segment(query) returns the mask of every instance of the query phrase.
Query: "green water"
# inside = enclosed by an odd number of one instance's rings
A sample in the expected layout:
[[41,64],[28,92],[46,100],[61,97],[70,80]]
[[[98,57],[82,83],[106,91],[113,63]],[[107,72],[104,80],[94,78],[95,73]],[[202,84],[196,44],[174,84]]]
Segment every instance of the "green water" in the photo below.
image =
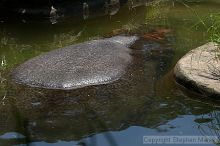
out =
[[[59,146],[74,145],[104,146],[112,145],[125,146],[143,145],[143,136],[155,135],[158,136],[167,135],[188,136],[192,135],[196,136],[205,135],[219,135],[219,125],[220,103],[203,97],[187,90],[176,84],[173,78],[172,70],[178,59],[190,50],[209,41],[208,33],[205,27],[199,22],[203,20],[208,24],[211,22],[207,19],[212,12],[219,12],[220,8],[220,4],[215,1],[202,1],[197,3],[166,2],[148,6],[141,6],[129,9],[130,5],[125,5],[113,16],[106,15],[102,16],[97,14],[86,20],[79,20],[70,18],[58,20],[56,24],[45,22],[22,20],[10,21],[2,20],[0,24],[0,129],[0,145],[46,145],[55,145]],[[45,52],[68,45],[123,33],[128,34],[134,34],[142,36],[156,32],[160,29],[170,30],[162,41],[152,40],[143,40],[136,43],[132,48],[134,51],[133,68],[128,70],[129,77],[125,75],[122,79],[108,85],[103,85],[68,91],[34,89],[27,87],[16,86],[10,79],[10,73],[14,67],[33,57]]]

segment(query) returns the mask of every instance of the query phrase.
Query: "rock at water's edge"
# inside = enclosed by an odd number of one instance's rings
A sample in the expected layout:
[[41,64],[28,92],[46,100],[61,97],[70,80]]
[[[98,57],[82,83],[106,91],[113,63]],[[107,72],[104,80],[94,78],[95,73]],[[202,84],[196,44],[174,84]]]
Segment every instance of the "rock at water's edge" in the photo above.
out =
[[218,44],[211,42],[210,42],[189,52],[179,60],[174,69],[174,75],[177,82],[183,85],[187,88],[192,89],[207,96],[214,97],[219,97],[220,95],[220,50]]

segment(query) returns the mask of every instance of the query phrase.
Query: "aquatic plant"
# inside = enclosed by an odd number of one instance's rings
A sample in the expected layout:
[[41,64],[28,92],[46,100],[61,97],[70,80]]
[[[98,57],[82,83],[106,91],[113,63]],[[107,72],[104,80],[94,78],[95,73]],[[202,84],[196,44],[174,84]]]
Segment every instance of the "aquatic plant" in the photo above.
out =
[[180,2],[185,6],[198,18],[199,22],[192,26],[193,27],[198,27],[202,25],[207,31],[207,32],[209,36],[209,40],[216,43],[220,44],[220,13],[212,13],[205,18],[200,17],[197,12],[186,3],[184,2]]
[[219,44],[220,44],[220,13],[214,13],[210,15],[210,21],[211,19],[210,23],[211,21],[211,27],[210,25],[207,31],[209,32],[211,41],[215,42]]
[[[214,111],[212,112],[207,115],[205,115],[207,116],[211,119],[210,121],[198,122],[197,121],[198,125],[198,128],[200,132],[203,136],[214,135],[212,136],[217,136],[218,140],[217,138],[217,142],[216,140],[213,140],[213,143],[219,146],[220,146],[220,120],[219,115],[220,117],[220,113],[216,111]],[[208,119],[204,117],[201,119]]]

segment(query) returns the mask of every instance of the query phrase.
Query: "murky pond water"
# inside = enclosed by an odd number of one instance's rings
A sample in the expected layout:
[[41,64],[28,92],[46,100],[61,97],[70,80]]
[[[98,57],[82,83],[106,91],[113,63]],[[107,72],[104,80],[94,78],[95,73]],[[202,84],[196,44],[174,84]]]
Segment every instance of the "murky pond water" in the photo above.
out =
[[[55,18],[46,22],[42,22],[34,21],[28,18],[11,20],[7,19],[2,19],[0,25],[0,56],[1,60],[0,73],[0,145],[26,145],[47,146],[51,145],[62,146],[84,145],[93,146],[132,146],[143,145],[143,136],[163,136],[167,135],[184,136],[219,135],[220,105],[219,101],[204,98],[199,95],[192,93],[176,84],[173,78],[172,70],[176,62],[188,51],[208,41],[208,36],[207,31],[200,22],[202,20],[206,21],[209,15],[214,12],[219,12],[220,8],[220,2],[207,0],[193,3],[169,2],[165,2],[148,6],[141,2],[125,3],[115,9],[110,9],[104,14],[103,6],[99,11],[99,7],[90,12],[84,12],[80,15],[60,18]],[[45,52],[61,47],[80,42],[124,33],[131,35],[135,34],[142,37],[132,47],[133,62],[126,75],[116,82],[106,85],[88,87],[71,91],[49,90],[36,89],[18,86],[10,81],[10,71],[17,65],[33,57]]]

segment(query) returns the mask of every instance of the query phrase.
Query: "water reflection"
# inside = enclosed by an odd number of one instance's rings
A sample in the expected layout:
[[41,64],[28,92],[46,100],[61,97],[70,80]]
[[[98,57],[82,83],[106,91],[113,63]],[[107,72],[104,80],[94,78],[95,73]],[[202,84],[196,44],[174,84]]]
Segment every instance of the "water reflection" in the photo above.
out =
[[[172,68],[178,58],[188,50],[199,44],[204,42],[204,30],[196,30],[188,29],[195,21],[191,13],[185,13],[188,11],[183,7],[170,7],[166,5],[158,8],[140,7],[134,10],[135,4],[129,12],[127,8],[122,8],[124,3],[120,1],[120,10],[110,19],[106,17],[99,17],[94,19],[87,19],[96,16],[111,13],[102,11],[95,16],[91,10],[93,3],[84,3],[84,7],[89,10],[85,18],[81,14],[79,18],[88,20],[79,23],[77,19],[73,15],[74,20],[56,23],[56,25],[52,25],[35,23],[31,24],[25,23],[15,25],[11,23],[0,24],[1,31],[0,36],[1,40],[0,47],[2,65],[0,69],[0,103],[0,145],[11,145],[15,144],[34,145],[96,145],[104,139],[105,143],[99,145],[142,145],[142,136],[147,135],[185,134],[190,135],[199,134],[197,124],[204,125],[216,121],[214,116],[209,116],[211,113],[219,111],[219,103],[199,98],[198,95],[191,95],[181,90],[174,82],[172,72]],[[120,33],[137,34],[144,37],[132,46],[133,52],[133,63],[128,72],[122,79],[109,85],[88,87],[72,91],[56,91],[36,89],[14,85],[10,83],[10,78],[9,74],[11,70],[15,65],[23,62],[28,59],[41,53],[49,51],[56,48],[91,39],[99,38],[103,36],[109,36]],[[161,29],[172,30],[162,39],[151,38]],[[206,13],[207,4],[199,6],[195,5],[202,13]],[[219,7],[213,3],[210,7],[214,11],[219,11]],[[102,6],[107,7],[106,1],[102,1]],[[79,8],[83,9],[83,2]],[[53,8],[57,9],[55,3]],[[166,13],[167,17],[163,17]],[[187,19],[182,20],[182,17]]]
[[216,141],[216,144],[219,145],[220,143],[220,131],[219,122],[220,124],[219,113],[220,115],[219,111],[213,111],[206,115],[201,115],[195,119],[195,122],[198,123],[198,129],[200,130],[201,134],[205,136],[210,135],[214,135],[218,137],[218,141]]
[[[133,52],[133,64],[126,75],[120,80],[108,85],[96,86],[88,87],[71,91],[59,91],[35,89],[19,86],[15,86],[15,92],[13,96],[15,99],[7,105],[8,109],[5,107],[1,109],[1,113],[6,113],[0,117],[2,118],[1,135],[11,131],[15,131],[20,133],[26,137],[15,142],[18,143],[25,143],[39,141],[52,142],[56,142],[59,140],[69,141],[76,140],[76,141],[80,140],[84,137],[91,136],[106,131],[118,131],[126,129],[131,126],[139,126],[151,128],[156,128],[158,132],[163,132],[164,130],[160,128],[157,129],[157,126],[164,125],[169,121],[176,118],[180,115],[189,114],[197,111],[193,108],[199,103],[188,102],[183,99],[176,100],[171,98],[166,98],[166,95],[158,97],[156,96],[162,92],[157,90],[157,83],[165,73],[164,69],[171,65],[170,62],[173,56],[173,52],[168,40],[161,42],[153,42],[146,40],[140,40],[132,46]],[[107,140],[109,144],[116,145],[115,139],[108,132],[103,135]],[[206,109],[208,105],[199,105],[201,113],[210,112],[211,109]],[[174,84],[169,80],[168,83],[164,82],[160,84],[170,85]],[[150,49],[148,48],[150,43],[153,43]],[[158,54],[155,56],[154,51],[157,50]],[[176,93],[180,92],[176,87],[175,92]],[[7,115],[11,115],[9,119]],[[166,66],[161,66],[162,64]]]
[[57,22],[69,19],[73,19],[78,21],[96,17],[101,16],[107,15],[111,16],[116,14],[117,12],[118,14],[119,9],[125,5],[129,8],[134,8],[157,0],[100,0],[87,0],[85,1],[81,0],[67,1],[58,0],[37,2],[33,1],[25,1],[27,0],[19,1],[8,0],[0,3],[0,20],[3,21],[19,20],[23,22],[23,23],[27,23],[29,21],[48,21],[48,20],[53,24],[57,23]]
[[[165,102],[163,105],[155,99],[155,84],[158,78],[158,74],[163,74],[163,69],[161,69],[161,62],[169,66],[169,61],[172,57],[173,54],[168,43],[156,43],[155,48],[149,49],[147,44],[152,43],[145,40],[140,40],[132,46],[133,52],[133,64],[126,75],[120,80],[112,84],[101,86],[97,86],[89,87],[72,91],[58,91],[34,89],[20,86],[15,86],[15,93],[11,96],[15,97],[14,101],[8,104],[9,110],[6,115],[12,115],[13,119],[12,121],[2,122],[15,128],[19,132],[25,135],[31,141],[43,140],[45,141],[54,142],[58,140],[80,140],[82,137],[101,132],[112,130],[112,131],[125,129],[132,125],[137,125],[141,126],[154,127],[161,123],[165,123],[171,117],[162,116],[164,117],[153,117],[156,111],[161,111],[164,107],[169,106]],[[2,134],[11,131],[3,125],[1,130]],[[161,50],[157,58],[153,55],[153,50]],[[168,52],[167,56],[161,55],[167,51]],[[6,110],[5,106],[2,110]],[[1,119],[5,119],[3,116]]]

